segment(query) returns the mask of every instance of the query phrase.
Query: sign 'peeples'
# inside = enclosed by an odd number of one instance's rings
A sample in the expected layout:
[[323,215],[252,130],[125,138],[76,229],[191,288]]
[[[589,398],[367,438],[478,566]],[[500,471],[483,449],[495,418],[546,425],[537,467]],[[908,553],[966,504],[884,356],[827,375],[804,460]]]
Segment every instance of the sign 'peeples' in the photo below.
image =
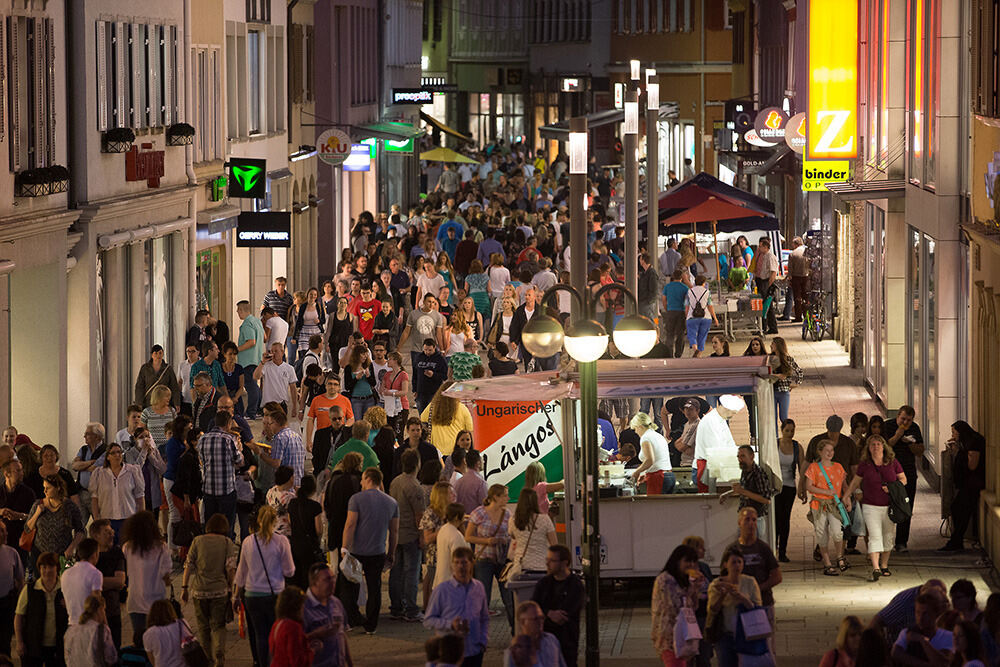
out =
[[809,63],[807,143],[806,155],[808,159],[842,159],[858,157],[858,100],[857,85],[858,63],[858,11],[857,0],[811,0],[809,4]]

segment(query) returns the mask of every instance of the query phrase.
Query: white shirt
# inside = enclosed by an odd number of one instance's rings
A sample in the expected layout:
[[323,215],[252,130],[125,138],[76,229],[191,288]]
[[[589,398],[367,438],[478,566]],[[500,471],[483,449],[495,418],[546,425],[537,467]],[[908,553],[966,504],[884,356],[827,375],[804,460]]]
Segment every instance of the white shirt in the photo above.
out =
[[61,577],[60,585],[66,602],[70,626],[78,623],[80,616],[83,612],[86,599],[93,592],[101,592],[103,585],[103,576],[99,570],[88,561],[81,561],[66,570]]
[[132,550],[129,542],[122,546],[129,578],[129,587],[126,608],[127,613],[135,613],[148,614],[154,600],[166,599],[166,589],[163,578],[172,572],[172,564],[168,547],[164,542],[143,555]]
[[488,285],[489,294],[493,297],[500,297],[503,293],[503,289],[510,281],[510,272],[505,266],[491,266],[488,271],[489,276]]
[[110,467],[100,467],[93,472],[89,486],[92,496],[97,498],[101,518],[120,520],[128,518],[142,508],[136,506],[138,498],[144,497],[144,482],[141,469],[138,465],[125,463],[116,478]]
[[445,523],[438,532],[436,543],[438,558],[434,582],[434,587],[452,578],[451,555],[456,548],[469,546],[461,532],[450,523]]
[[234,581],[236,587],[243,588],[249,592],[270,594],[271,590],[276,594],[284,589],[284,578],[294,575],[295,568],[289,541],[285,536],[277,533],[273,534],[271,539],[268,543],[256,533],[247,536],[242,542],[239,562]]
[[706,460],[706,449],[714,447],[728,446],[732,448],[734,458],[736,454],[737,447],[727,421],[720,416],[715,408],[701,418],[696,434],[694,460]]
[[541,290],[543,294],[558,282],[556,275],[550,270],[546,269],[535,274],[532,279],[532,283]]
[[181,639],[191,634],[184,626],[183,621],[178,620],[168,625],[148,627],[143,634],[143,647],[150,655],[156,667],[186,667],[186,663],[181,653]]
[[[92,619],[84,624],[71,625],[64,636],[64,656],[66,667],[92,667],[96,664],[113,664],[117,661],[118,657],[108,625],[99,623]],[[103,635],[104,655],[100,656],[99,652],[98,633]],[[99,657],[103,657],[104,663],[98,662]]]
[[677,263],[681,257],[680,253],[675,248],[668,248],[659,256],[659,265],[661,273],[668,278],[671,276],[676,267]]
[[266,345],[265,349],[269,351],[273,343],[279,343],[284,345],[289,329],[289,323],[283,319],[275,315],[264,323],[264,326],[268,327],[270,333]]
[[293,367],[285,361],[278,365],[271,361],[267,361],[261,367],[261,403],[289,401],[289,384],[297,384],[297,378]]
[[[661,434],[649,428],[641,437],[640,444],[648,444],[651,450],[653,459],[651,464],[646,472],[649,473],[660,471],[672,471],[669,448],[666,439]],[[644,449],[641,447],[638,455],[641,462],[645,463],[645,459],[643,455]]]
[[193,403],[193,388],[190,381],[190,371],[193,365],[186,359],[180,363],[177,378],[180,385],[182,397],[181,400],[185,403]]
[[116,433],[115,438],[115,442],[120,445],[124,448],[129,446],[131,442],[131,435],[128,431],[126,427]]

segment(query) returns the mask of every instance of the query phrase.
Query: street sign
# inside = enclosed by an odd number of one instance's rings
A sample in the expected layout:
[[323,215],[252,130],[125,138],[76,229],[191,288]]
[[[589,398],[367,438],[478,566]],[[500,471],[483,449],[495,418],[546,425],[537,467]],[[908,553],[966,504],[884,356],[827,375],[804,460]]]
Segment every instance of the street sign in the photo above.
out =
[[802,190],[806,192],[818,192],[827,190],[826,183],[844,182],[848,180],[850,173],[850,161],[846,160],[836,161],[807,161],[803,160]]
[[345,133],[338,129],[330,129],[323,132],[317,140],[316,147],[318,153],[319,159],[325,163],[335,166],[339,166],[350,156],[352,145],[350,137]]
[[776,144],[774,142],[765,140],[759,136],[755,129],[751,128],[744,135],[744,139],[751,145],[759,147],[772,147]]
[[287,212],[241,212],[238,217],[236,240],[237,247],[290,247],[290,230],[291,214]]
[[858,157],[858,96],[857,85],[858,63],[858,0],[811,0],[808,7],[809,31],[808,67],[809,71],[808,92],[807,159],[845,159]]
[[262,159],[242,158],[229,158],[230,175],[228,193],[231,198],[243,198],[262,199],[266,197],[266,160]]
[[783,140],[785,132],[785,125],[788,119],[787,115],[780,107],[769,107],[761,110],[757,115],[754,122],[754,128],[758,136],[765,141],[777,143]]
[[804,113],[798,113],[789,118],[785,125],[784,139],[789,148],[797,153],[801,154],[804,152],[806,144],[806,133],[807,115]]
[[354,144],[348,159],[344,161],[342,166],[345,171],[369,171],[371,162],[371,150],[369,146],[364,144]]
[[433,92],[425,88],[392,88],[392,104],[397,105],[421,105],[433,103]]

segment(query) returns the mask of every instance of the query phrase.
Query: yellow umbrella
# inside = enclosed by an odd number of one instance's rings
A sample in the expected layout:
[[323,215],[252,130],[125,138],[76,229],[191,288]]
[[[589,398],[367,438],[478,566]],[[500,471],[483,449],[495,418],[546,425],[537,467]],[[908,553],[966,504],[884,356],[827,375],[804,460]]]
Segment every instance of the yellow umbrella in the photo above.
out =
[[443,147],[438,147],[422,153],[419,156],[421,160],[435,162],[456,163],[481,164],[477,161],[462,155],[451,149]]

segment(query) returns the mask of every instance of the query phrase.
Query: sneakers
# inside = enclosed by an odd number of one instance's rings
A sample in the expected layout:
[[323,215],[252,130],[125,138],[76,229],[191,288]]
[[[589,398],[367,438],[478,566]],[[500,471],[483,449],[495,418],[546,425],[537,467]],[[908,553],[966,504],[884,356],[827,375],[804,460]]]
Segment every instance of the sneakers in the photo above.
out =
[[406,616],[404,614],[396,612],[390,612],[389,616],[389,620],[402,621],[406,620]]
[[421,622],[425,619],[423,613],[418,611],[415,614],[402,617],[402,620],[409,622]]

